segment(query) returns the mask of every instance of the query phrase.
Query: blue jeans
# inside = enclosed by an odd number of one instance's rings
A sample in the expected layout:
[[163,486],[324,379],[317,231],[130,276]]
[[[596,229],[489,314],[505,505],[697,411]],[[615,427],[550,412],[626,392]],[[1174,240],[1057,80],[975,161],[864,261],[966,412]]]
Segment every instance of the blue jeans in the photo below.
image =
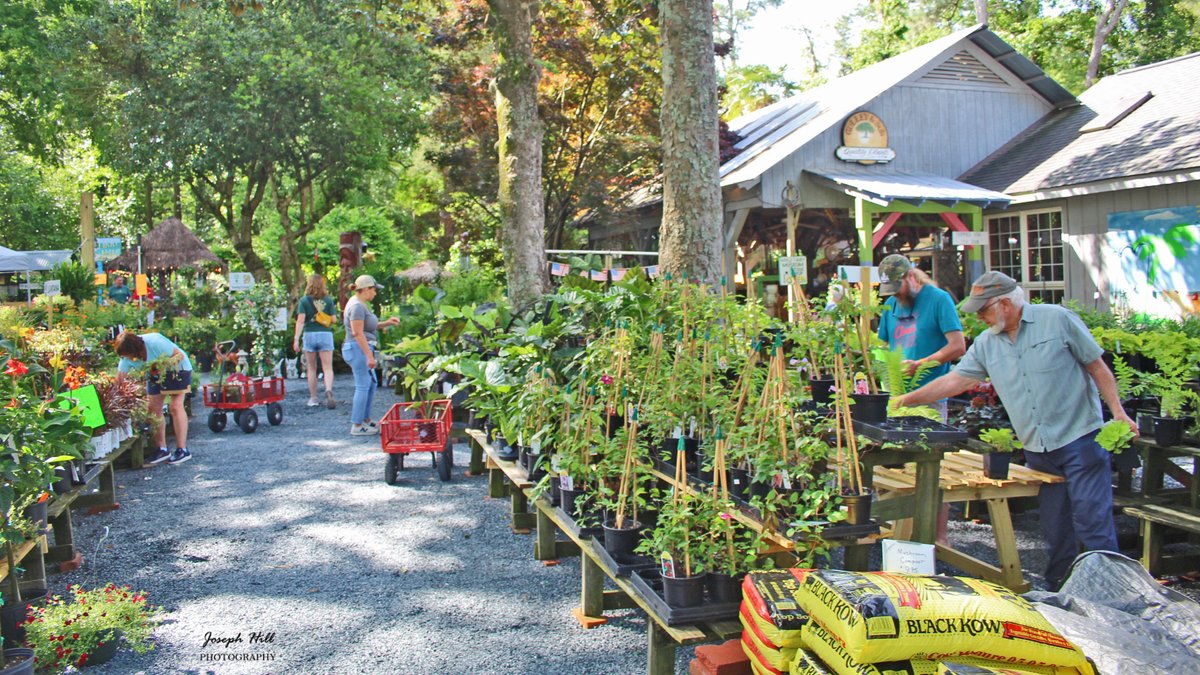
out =
[[1067,478],[1064,483],[1042,484],[1039,495],[1039,518],[1049,558],[1045,578],[1048,585],[1055,591],[1061,585],[1074,558],[1083,550],[1103,550],[1119,552],[1113,515],[1110,456],[1095,440],[1098,431],[1093,431],[1056,450],[1043,453],[1025,452],[1028,468]]
[[343,358],[352,368],[355,386],[350,418],[351,424],[362,424],[370,418],[370,413],[377,385],[375,370],[368,367],[367,358],[357,343],[354,339],[348,339],[343,343],[342,352]]

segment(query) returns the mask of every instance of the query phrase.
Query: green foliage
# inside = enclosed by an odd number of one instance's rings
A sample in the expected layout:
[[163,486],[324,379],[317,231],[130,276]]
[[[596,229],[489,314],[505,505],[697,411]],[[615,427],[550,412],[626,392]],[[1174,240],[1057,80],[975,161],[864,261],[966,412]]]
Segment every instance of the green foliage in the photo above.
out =
[[59,279],[62,294],[69,297],[77,303],[96,298],[96,288],[94,281],[94,272],[79,263],[67,261],[58,265],[50,273],[51,278]]
[[1134,438],[1134,432],[1127,422],[1119,420],[1111,420],[1102,426],[1096,437],[1097,443],[1111,453],[1118,454],[1128,447]]
[[1021,444],[1015,437],[1012,428],[989,428],[980,432],[979,436],[980,440],[991,445],[996,452],[1012,452],[1013,450],[1021,448]]
[[285,293],[275,285],[259,283],[247,291],[239,292],[232,303],[233,326],[252,342],[250,353],[258,375],[269,375],[276,358],[283,346],[283,331],[276,330],[275,323],[278,308],[285,307],[287,302]]
[[51,597],[44,605],[31,608],[25,625],[30,645],[34,650],[39,669],[66,670],[72,665],[82,667],[88,664],[88,658],[104,641],[116,639],[112,631],[120,631],[124,645],[140,654],[145,653],[154,647],[150,637],[158,621],[159,609],[148,603],[144,592],[110,585],[86,591],[79,585],[68,586],[74,596],[73,602],[58,596]]

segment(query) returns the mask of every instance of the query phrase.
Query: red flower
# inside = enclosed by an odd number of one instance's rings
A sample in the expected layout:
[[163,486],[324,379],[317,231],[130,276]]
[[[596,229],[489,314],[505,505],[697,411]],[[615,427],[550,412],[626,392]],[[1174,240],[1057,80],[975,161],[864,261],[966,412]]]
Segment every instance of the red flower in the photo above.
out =
[[27,365],[15,359],[9,358],[4,374],[15,378],[25,375],[28,371]]
[[80,635],[78,633],[74,633],[72,636],[73,639],[79,639]]
[[77,663],[77,665],[82,666],[86,664],[88,658],[88,654],[82,654]]
[[10,402],[4,407],[11,409],[17,408],[20,405],[15,397],[10,400]]

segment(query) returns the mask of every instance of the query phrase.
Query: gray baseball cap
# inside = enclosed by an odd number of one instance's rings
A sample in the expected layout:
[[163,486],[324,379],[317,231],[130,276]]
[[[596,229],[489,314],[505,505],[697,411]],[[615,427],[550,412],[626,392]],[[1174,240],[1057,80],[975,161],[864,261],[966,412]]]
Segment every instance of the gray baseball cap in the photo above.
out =
[[878,266],[878,271],[880,283],[878,292],[880,296],[889,296],[898,293],[904,277],[912,268],[912,263],[904,256],[900,254],[892,254],[885,257]]
[[971,314],[978,312],[989,300],[1009,293],[1017,288],[1018,284],[1014,279],[999,271],[990,271],[981,275],[972,285],[970,295],[960,306],[961,312]]

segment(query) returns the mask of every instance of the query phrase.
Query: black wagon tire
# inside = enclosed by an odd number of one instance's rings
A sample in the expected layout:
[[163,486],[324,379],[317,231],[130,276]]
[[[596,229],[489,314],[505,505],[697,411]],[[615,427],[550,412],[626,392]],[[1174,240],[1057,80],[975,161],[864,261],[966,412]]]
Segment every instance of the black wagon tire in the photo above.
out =
[[259,419],[257,413],[251,409],[245,409],[241,414],[238,423],[243,432],[249,434],[255,432],[259,425]]
[[227,424],[227,416],[225,412],[217,410],[214,410],[209,413],[207,424],[211,431],[218,433],[224,430]]
[[283,421],[283,408],[278,402],[274,402],[267,405],[267,419],[271,426],[277,426]]
[[396,454],[388,454],[386,463],[384,476],[385,482],[389,485],[396,485],[399,472],[403,470],[403,454]]
[[446,445],[440,456],[437,460],[437,470],[438,476],[441,481],[446,482],[450,480],[453,466],[453,453],[451,440],[447,440]]

